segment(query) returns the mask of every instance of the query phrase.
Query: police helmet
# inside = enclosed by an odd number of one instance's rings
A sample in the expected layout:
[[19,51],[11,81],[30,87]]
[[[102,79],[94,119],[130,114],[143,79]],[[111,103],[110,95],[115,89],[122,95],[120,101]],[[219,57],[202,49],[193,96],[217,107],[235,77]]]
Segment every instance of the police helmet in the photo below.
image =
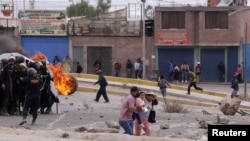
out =
[[19,66],[21,68],[27,68],[26,64],[24,63],[20,63]]
[[35,66],[38,67],[40,67],[44,65],[39,61],[37,62],[35,62]]
[[34,68],[28,68],[27,73],[28,71],[28,76],[32,76],[38,73],[37,72]]
[[19,63],[24,63],[25,62],[25,58],[22,56],[17,56],[16,58],[16,62]]
[[8,58],[10,59],[7,61],[14,61],[15,63],[16,59],[14,56],[12,56]]
[[8,59],[4,58],[2,60],[1,58],[2,66],[6,66],[4,65],[8,64]]

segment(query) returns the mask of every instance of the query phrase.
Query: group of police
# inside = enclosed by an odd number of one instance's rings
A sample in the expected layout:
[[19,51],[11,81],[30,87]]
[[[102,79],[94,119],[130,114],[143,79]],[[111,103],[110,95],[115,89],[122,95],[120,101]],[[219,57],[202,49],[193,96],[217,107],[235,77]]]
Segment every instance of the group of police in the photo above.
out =
[[0,115],[4,116],[17,115],[23,115],[23,121],[19,124],[21,125],[27,122],[26,119],[28,114],[32,114],[33,119],[32,120],[32,124],[34,124],[37,118],[37,113],[39,112],[42,114],[50,114],[53,103],[59,103],[59,99],[54,95],[51,89],[51,81],[53,81],[50,72],[46,66],[47,62],[46,60],[38,61],[33,61],[27,60],[22,56],[12,56],[7,58],[1,59],[0,64]]

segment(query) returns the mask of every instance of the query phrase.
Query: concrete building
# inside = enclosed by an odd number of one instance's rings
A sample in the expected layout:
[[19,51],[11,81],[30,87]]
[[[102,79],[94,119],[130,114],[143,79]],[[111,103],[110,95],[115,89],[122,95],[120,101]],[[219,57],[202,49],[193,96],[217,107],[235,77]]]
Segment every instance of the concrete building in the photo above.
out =
[[[121,10],[101,15],[96,19],[91,19],[88,17],[80,17],[72,18],[68,23],[68,32],[70,44],[70,55],[73,56],[73,60],[83,61],[83,72],[88,73],[95,73],[93,65],[96,60],[100,61],[102,65],[102,70],[105,75],[114,75],[114,63],[117,61],[122,64],[121,72],[121,76],[124,77],[126,76],[126,63],[129,58],[133,64],[138,58],[142,58],[142,38],[141,21],[127,21],[127,9],[123,9]],[[151,54],[155,53],[153,37],[147,37],[146,43],[147,57],[145,58],[151,58]],[[146,68],[149,75],[148,78],[149,78],[152,71],[152,60],[147,59],[146,64]],[[133,72],[133,77],[135,77]]]
[[244,61],[244,43],[250,40],[249,33],[250,29],[246,27],[248,26],[250,21],[250,7],[240,6],[225,6],[221,7],[155,7],[155,46],[158,65],[157,68],[161,71],[163,75],[167,77],[168,69],[168,60],[173,60],[174,64],[180,66],[185,61],[187,61],[193,70],[198,62],[200,62],[202,67],[201,74],[201,81],[206,82],[218,82],[218,73],[217,66],[220,61],[224,62],[226,66],[226,70],[225,81],[231,81],[231,76],[235,73],[237,64],[241,64],[243,66],[246,61]]

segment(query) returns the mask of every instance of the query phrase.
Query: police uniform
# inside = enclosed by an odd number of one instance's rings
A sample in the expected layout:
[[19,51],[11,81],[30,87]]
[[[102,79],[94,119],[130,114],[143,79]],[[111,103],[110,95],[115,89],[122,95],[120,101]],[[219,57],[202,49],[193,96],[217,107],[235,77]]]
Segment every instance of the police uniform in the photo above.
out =
[[29,110],[31,110],[32,115],[33,119],[32,120],[32,124],[34,124],[37,118],[37,111],[40,105],[40,97],[41,93],[40,91],[42,83],[42,80],[34,68],[30,68],[26,71],[28,72],[28,76],[23,79],[22,82],[25,84],[26,88],[26,92],[24,105],[23,114],[23,121],[18,125],[21,125],[27,122],[26,120]]

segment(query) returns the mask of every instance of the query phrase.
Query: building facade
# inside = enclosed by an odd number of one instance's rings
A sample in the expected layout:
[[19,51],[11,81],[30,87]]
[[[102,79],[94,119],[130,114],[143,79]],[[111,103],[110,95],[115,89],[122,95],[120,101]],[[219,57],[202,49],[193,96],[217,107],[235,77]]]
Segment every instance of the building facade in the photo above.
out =
[[[68,32],[70,44],[70,55],[73,56],[73,60],[77,60],[83,64],[83,73],[95,73],[95,69],[92,65],[98,60],[102,65],[102,70],[105,75],[114,75],[114,63],[118,61],[122,64],[121,73],[121,77],[126,77],[126,63],[129,58],[133,64],[138,58],[142,58],[142,38],[141,21],[127,21],[127,10],[123,9],[117,11],[101,15],[97,19],[93,19],[86,17],[72,18],[68,23]],[[153,37],[147,37],[146,44],[147,55],[146,59],[150,57],[151,53],[154,53],[154,42]],[[152,64],[152,60],[146,60],[146,70],[151,74]],[[134,72],[133,71],[132,75],[135,79]],[[74,66],[77,65],[75,61]]]
[[241,63],[242,67],[246,62],[243,57],[244,44],[249,40],[247,25],[250,21],[250,8],[241,6],[229,6],[225,7],[156,7],[155,12],[155,45],[157,60],[157,68],[161,71],[163,75],[167,77],[168,67],[168,60],[173,60],[174,64],[180,66],[186,60],[194,71],[197,62],[200,62],[202,68],[200,81],[207,82],[218,82],[218,71],[217,66],[220,61],[224,61],[226,68],[225,81],[231,81],[231,76],[235,73],[237,65]]

